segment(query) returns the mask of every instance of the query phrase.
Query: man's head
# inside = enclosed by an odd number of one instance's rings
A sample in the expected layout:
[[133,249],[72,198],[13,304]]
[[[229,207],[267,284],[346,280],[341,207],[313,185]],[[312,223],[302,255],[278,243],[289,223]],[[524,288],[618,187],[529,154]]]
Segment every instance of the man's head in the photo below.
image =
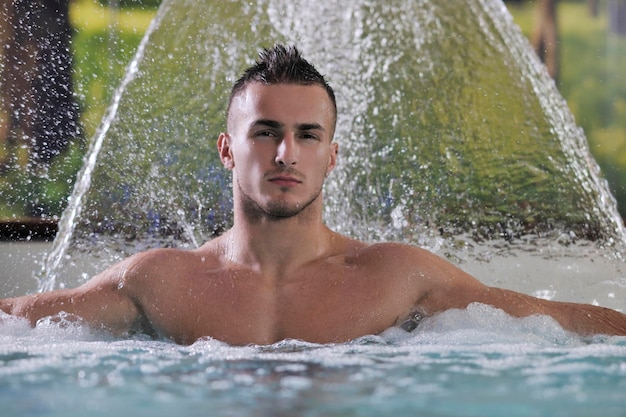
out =
[[228,104],[228,116],[230,121],[231,106],[234,98],[242,93],[250,83],[259,83],[268,85],[283,84],[310,85],[318,85],[324,88],[332,104],[334,118],[332,127],[334,132],[337,116],[337,111],[335,95],[333,90],[322,75],[317,71],[315,67],[302,57],[300,51],[295,47],[278,44],[271,48],[264,49],[259,55],[259,59],[254,65],[249,67],[235,83],[232,88]]
[[313,219],[321,217],[322,189],[325,177],[335,168],[338,146],[332,139],[336,122],[336,107],[332,90],[317,71],[301,57],[297,49],[278,46],[261,54],[261,60],[244,75],[235,85],[229,104],[227,132],[221,133],[218,139],[218,149],[222,163],[233,173],[235,213],[244,213],[248,219],[261,217],[276,220],[293,217],[303,212],[310,214],[307,218]]

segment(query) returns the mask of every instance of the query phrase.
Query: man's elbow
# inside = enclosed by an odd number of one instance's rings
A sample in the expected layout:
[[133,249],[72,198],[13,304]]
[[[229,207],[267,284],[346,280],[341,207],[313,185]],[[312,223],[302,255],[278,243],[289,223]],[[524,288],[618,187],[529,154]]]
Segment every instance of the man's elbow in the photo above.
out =
[[14,315],[15,305],[16,298],[7,298],[5,299],[0,299],[0,311],[1,311],[6,314],[10,315]]
[[28,320],[33,327],[37,323],[30,318],[28,313],[29,309],[28,310],[27,296],[21,297],[2,299],[0,301],[0,309],[3,313],[11,316],[23,318]]

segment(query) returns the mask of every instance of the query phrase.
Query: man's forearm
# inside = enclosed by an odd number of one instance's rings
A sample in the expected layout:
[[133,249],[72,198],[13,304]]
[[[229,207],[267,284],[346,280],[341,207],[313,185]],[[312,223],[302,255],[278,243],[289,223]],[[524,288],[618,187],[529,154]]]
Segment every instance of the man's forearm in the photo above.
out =
[[544,300],[522,293],[501,288],[478,285],[474,285],[470,287],[456,288],[450,292],[446,293],[447,297],[437,297],[439,301],[433,311],[441,311],[446,308],[464,308],[468,305],[476,302],[492,306],[502,310],[513,317],[526,317],[534,315],[546,315],[552,317],[565,329],[584,336],[597,334],[616,335],[626,335],[626,315],[614,310],[588,304]]
[[508,290],[495,288],[489,288],[486,293],[487,297],[483,302],[502,309],[513,316],[522,317],[536,314],[552,316],[564,329],[586,336],[596,334],[617,335],[626,335],[626,315],[614,310],[603,307],[586,304],[545,300]]
[[127,331],[141,318],[137,307],[132,301],[116,292],[108,291],[85,292],[80,289],[60,290],[0,300],[0,307],[5,313],[27,319],[33,327],[42,318],[53,316],[63,312],[84,320],[91,325],[104,328],[115,333],[123,333]]
[[4,299],[0,300],[0,310],[8,314],[27,319],[34,325],[40,318],[52,315],[57,314],[61,311],[67,310],[66,305],[71,303],[63,298],[50,302],[45,298],[51,298],[49,293],[44,294],[36,294]]
[[604,334],[609,335],[626,335],[626,315],[612,309],[586,304],[582,304],[559,302],[547,302],[547,314],[551,315],[557,321],[566,329],[582,335]]

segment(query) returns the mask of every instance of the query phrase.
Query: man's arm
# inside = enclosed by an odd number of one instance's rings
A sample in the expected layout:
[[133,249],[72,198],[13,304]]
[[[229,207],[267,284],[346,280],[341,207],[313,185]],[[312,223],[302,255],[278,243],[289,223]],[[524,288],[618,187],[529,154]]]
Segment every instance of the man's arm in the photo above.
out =
[[117,334],[121,334],[131,330],[142,318],[141,311],[125,290],[124,282],[133,258],[131,258],[116,265],[77,288],[47,292],[0,300],[0,310],[12,315],[28,319],[33,326],[38,320],[64,312],[80,317],[92,326],[96,326]]
[[444,260],[433,254],[423,254],[421,263],[428,262],[426,278],[427,284],[418,305],[428,314],[433,314],[454,308],[466,308],[469,304],[477,302],[498,308],[515,317],[524,317],[532,315],[547,315],[552,317],[565,329],[585,336],[597,334],[616,335],[626,335],[626,315],[607,308],[586,304],[552,301],[541,299],[513,291],[484,285],[470,275]]
[[496,307],[515,317],[525,317],[531,315],[547,315],[552,317],[565,329],[585,336],[597,334],[616,335],[626,335],[626,315],[611,309],[587,304],[543,300],[524,294],[504,289],[485,286],[482,290],[477,292],[473,298],[474,302],[478,302]]

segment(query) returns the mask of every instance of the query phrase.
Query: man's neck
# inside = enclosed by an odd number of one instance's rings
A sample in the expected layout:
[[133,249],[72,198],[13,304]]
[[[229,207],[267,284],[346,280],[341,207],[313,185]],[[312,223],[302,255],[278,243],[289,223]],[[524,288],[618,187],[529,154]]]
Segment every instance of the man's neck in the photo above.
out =
[[320,215],[310,216],[302,213],[292,217],[280,219],[256,219],[252,222],[241,216],[235,216],[235,224],[223,237],[224,252],[227,258],[234,262],[246,265],[263,273],[276,274],[277,271],[287,272],[315,259],[322,257],[330,250],[333,232],[324,225]]

